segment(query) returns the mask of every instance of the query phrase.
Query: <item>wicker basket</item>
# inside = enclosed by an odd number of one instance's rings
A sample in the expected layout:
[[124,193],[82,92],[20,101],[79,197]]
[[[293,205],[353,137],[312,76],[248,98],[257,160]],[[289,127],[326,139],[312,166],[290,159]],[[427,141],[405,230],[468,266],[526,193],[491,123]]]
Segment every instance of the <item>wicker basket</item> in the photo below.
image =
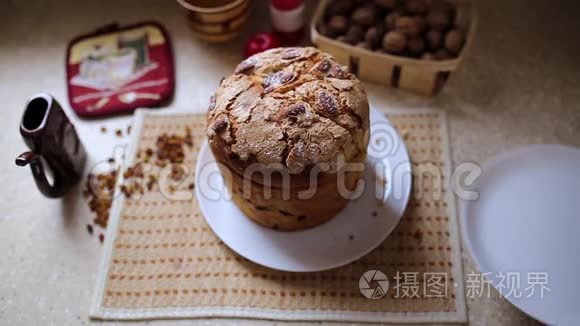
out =
[[233,0],[221,6],[213,6],[210,0],[208,5],[208,0],[201,1],[197,0],[176,0],[186,10],[189,26],[198,38],[213,43],[229,41],[238,35],[243,25],[247,20],[249,16],[250,0]]
[[311,23],[311,38],[313,43],[323,51],[330,53],[342,64],[348,66],[350,70],[363,80],[404,89],[419,94],[432,96],[438,93],[442,88],[450,73],[456,69],[471,44],[476,26],[476,19],[475,10],[469,1],[463,0],[453,1],[457,7],[456,24],[465,30],[467,35],[465,44],[459,56],[449,60],[429,61],[381,53],[368,50],[328,38],[318,33],[316,27],[324,18],[325,9],[331,0],[321,0],[316,11]]

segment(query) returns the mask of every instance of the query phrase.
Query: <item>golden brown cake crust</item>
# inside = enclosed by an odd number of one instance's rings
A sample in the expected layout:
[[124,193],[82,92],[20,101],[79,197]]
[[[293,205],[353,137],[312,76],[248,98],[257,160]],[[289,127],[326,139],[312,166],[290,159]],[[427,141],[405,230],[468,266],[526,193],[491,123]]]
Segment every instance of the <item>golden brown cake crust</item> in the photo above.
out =
[[369,122],[369,110],[366,96],[357,78],[343,69],[332,57],[314,48],[277,48],[252,56],[238,65],[234,74],[224,79],[211,101],[207,119],[207,133],[212,150],[218,161],[225,164],[237,173],[242,174],[246,167],[253,163],[274,164],[293,175],[306,174],[313,166],[326,163],[335,168],[338,155],[342,154],[346,162],[366,154]]

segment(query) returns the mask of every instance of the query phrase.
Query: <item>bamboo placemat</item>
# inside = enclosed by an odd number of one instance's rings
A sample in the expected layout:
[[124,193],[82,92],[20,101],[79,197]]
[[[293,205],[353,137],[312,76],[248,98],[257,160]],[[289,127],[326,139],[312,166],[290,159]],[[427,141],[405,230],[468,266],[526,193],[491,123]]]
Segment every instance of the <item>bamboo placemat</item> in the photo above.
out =
[[[442,198],[436,199],[428,194],[433,191],[431,182],[418,183],[416,174],[413,194],[404,217],[394,231],[383,244],[361,259],[344,267],[318,273],[291,273],[272,270],[257,265],[239,256],[227,247],[212,233],[200,212],[194,196],[178,201],[169,201],[158,191],[147,192],[139,199],[115,199],[105,242],[105,251],[90,316],[99,319],[121,319],[130,320],[164,318],[219,317],[236,317],[290,320],[320,320],[406,323],[431,322],[467,322],[455,202],[449,187],[450,165],[446,118],[443,113],[434,111],[408,111],[404,113],[389,114],[389,118],[404,139],[410,155],[414,171],[433,166],[438,167],[443,181]],[[192,114],[176,115],[160,115],[138,110],[135,118],[132,147],[128,157],[134,158],[136,152],[154,146],[157,136],[163,133],[182,132],[187,125],[193,129],[194,146],[186,151],[185,163],[194,170],[199,149],[204,141],[205,116]],[[359,290],[359,279],[368,270],[378,270],[385,273],[391,284],[385,296],[379,299],[367,299]],[[432,274],[446,278],[447,286],[434,292]]]

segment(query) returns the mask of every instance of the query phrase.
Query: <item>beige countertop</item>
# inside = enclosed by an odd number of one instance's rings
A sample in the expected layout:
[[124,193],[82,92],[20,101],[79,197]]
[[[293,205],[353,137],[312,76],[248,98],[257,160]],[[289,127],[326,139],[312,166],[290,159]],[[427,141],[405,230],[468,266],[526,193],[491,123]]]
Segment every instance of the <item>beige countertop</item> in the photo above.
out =
[[[0,264],[0,320],[6,325],[76,325],[90,323],[87,316],[102,248],[97,239],[88,235],[85,226],[92,219],[85,203],[75,194],[60,200],[47,200],[36,190],[29,170],[15,167],[14,158],[26,149],[17,130],[25,100],[36,92],[45,91],[54,95],[63,105],[76,124],[94,162],[109,157],[111,153],[91,148],[91,141],[125,144],[127,140],[97,133],[100,126],[105,125],[111,130],[128,125],[132,119],[129,115],[102,120],[81,120],[70,111],[66,98],[64,59],[66,43],[75,36],[112,21],[125,23],[154,19],[164,23],[173,38],[176,57],[177,81],[175,100],[165,111],[205,111],[209,96],[223,76],[229,74],[241,57],[242,39],[226,45],[206,45],[197,41],[190,32],[178,5],[170,0],[84,1],[12,1],[4,2],[0,15],[0,94],[3,104],[0,128],[3,132],[0,141],[5,157],[0,163],[0,250],[4,255]],[[476,1],[479,12],[479,27],[473,46],[458,72],[454,74],[443,93],[435,99],[423,99],[375,85],[366,85],[371,104],[378,108],[432,107],[449,112],[453,163],[480,162],[496,154],[519,145],[533,143],[560,143],[580,146],[580,46],[576,34],[580,27],[580,3],[573,1],[554,3],[543,1],[509,0],[505,1]],[[468,299],[470,323],[474,325],[529,324],[533,321],[503,299]],[[193,321],[157,321],[150,324],[231,324],[231,320],[197,320]],[[255,19],[245,30],[245,36],[260,29],[268,19]],[[464,252],[465,272],[475,271],[468,253]],[[253,325],[271,323],[267,321],[234,321],[240,324]]]

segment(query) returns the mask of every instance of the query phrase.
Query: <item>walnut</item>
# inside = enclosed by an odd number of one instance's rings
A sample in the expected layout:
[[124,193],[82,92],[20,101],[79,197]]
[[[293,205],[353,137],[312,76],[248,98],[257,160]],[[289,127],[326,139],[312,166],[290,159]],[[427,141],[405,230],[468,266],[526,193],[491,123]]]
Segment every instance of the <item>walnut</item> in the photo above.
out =
[[382,38],[383,34],[382,28],[378,27],[371,27],[366,31],[364,39],[367,44],[371,46],[372,49],[377,48]]
[[445,37],[445,47],[449,52],[453,54],[457,54],[460,52],[465,40],[464,34],[461,30],[457,29],[453,29],[448,32],[447,33]]
[[422,14],[426,12],[428,8],[428,6],[425,0],[408,0],[406,4],[407,11],[412,14]]
[[349,27],[349,23],[347,18],[343,16],[331,16],[328,22],[328,26],[332,32],[338,35],[342,35],[342,34],[346,33]]
[[355,3],[351,0],[339,0],[335,1],[331,1],[329,5],[326,10],[328,15],[343,15],[347,14],[352,11],[354,4]]
[[442,45],[443,34],[440,31],[436,30],[430,30],[426,33],[425,38],[426,40],[428,45],[431,49],[435,50],[441,47]]
[[358,7],[353,13],[351,17],[352,21],[357,24],[364,26],[369,26],[373,24],[374,24],[376,18],[375,13],[375,11],[370,7]]
[[432,29],[440,30],[444,29],[451,24],[451,17],[448,11],[441,9],[435,9],[431,10],[426,17],[427,23]]
[[427,60],[430,61],[435,60],[435,56],[431,53],[430,52],[426,52],[422,54],[420,58],[423,60]]
[[407,45],[407,47],[410,53],[414,55],[419,55],[424,51],[425,47],[425,42],[422,38],[416,37],[418,38],[413,38],[408,40]]
[[389,10],[394,9],[397,4],[397,0],[375,0],[374,2],[378,7]]
[[360,42],[356,44],[357,47],[369,50],[373,50],[373,47],[368,42],[362,41],[364,42]]
[[363,39],[364,35],[364,31],[361,26],[356,25],[352,25],[347,32],[345,36],[346,41],[350,44],[355,44],[359,42]]
[[421,27],[417,20],[413,17],[409,16],[401,16],[396,19],[395,25],[395,29],[405,35],[410,37],[414,37],[418,36],[421,32]]
[[397,19],[403,15],[401,11],[399,10],[395,10],[386,15],[384,19],[384,23],[388,29],[395,29]]
[[434,54],[435,59],[438,60],[446,60],[451,58],[452,57],[450,53],[445,49],[438,49]]
[[397,31],[392,31],[384,35],[383,41],[383,47],[386,52],[396,54],[401,53],[405,49],[406,45],[406,39],[405,35]]
[[334,38],[335,36],[335,34],[333,30],[327,25],[323,23],[322,23],[317,26],[317,31],[322,35],[330,38]]

